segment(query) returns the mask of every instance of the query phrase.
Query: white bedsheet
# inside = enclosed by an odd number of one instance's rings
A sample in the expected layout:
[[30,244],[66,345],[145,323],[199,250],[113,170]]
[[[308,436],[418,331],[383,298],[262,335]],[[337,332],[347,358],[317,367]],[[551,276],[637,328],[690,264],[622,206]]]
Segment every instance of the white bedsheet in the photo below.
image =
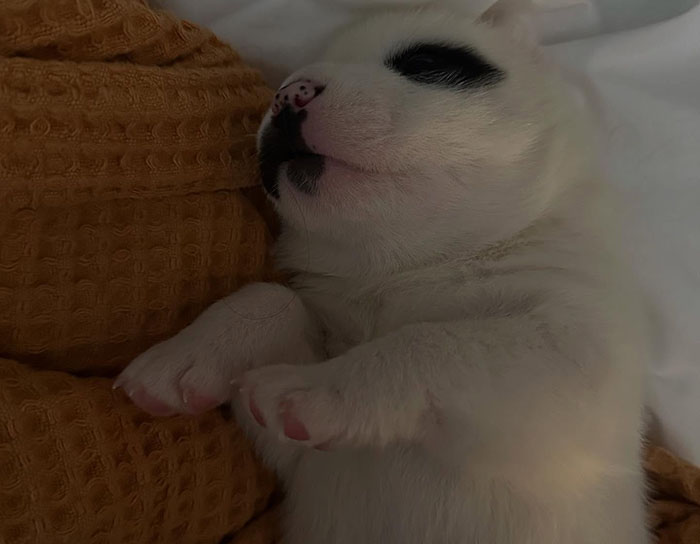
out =
[[[699,0],[587,0],[588,6],[569,0],[536,0],[560,8],[540,13],[539,26],[552,53],[566,64],[591,76],[600,91],[610,118],[609,142],[611,178],[624,196],[624,211],[628,254],[657,309],[656,350],[650,374],[649,403],[661,441],[671,449],[700,465],[700,6],[683,13]],[[370,8],[391,4],[420,5],[427,0],[198,0],[160,0],[161,4],[181,15],[213,29],[219,36],[233,44],[248,61],[261,68],[269,82],[277,84],[286,74],[308,62],[336,30]],[[495,0],[437,0],[476,15]]]
[[589,74],[603,96],[610,119],[609,144],[612,179],[623,194],[628,254],[657,309],[656,352],[650,374],[649,405],[655,418],[662,442],[674,451],[700,465],[700,6],[684,14],[658,24],[554,46],[552,51],[563,61]]

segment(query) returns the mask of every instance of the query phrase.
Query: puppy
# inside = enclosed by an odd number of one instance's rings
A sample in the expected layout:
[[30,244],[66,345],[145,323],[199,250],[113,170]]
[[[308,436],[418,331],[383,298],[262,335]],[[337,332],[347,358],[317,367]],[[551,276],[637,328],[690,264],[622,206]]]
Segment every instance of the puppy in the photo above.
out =
[[263,182],[285,226],[275,249],[279,265],[295,273],[291,286],[252,284],[214,305],[182,332],[138,357],[117,381],[137,404],[155,414],[196,413],[232,400],[231,381],[236,384],[233,406],[267,462],[276,468],[287,487],[285,544],[638,544],[646,542],[640,452],[646,325],[627,272],[617,263],[612,207],[599,171],[593,117],[563,76],[504,18],[477,23],[437,11],[379,15],[342,33],[320,61],[291,75],[280,89],[258,135]]

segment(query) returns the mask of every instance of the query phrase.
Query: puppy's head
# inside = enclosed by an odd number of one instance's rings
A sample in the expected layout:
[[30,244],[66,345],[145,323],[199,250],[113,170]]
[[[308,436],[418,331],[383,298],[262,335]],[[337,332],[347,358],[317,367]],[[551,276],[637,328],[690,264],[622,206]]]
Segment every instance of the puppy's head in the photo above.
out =
[[258,134],[263,184],[287,224],[333,240],[351,238],[365,242],[382,240],[399,251],[418,253],[438,250],[458,240],[472,239],[474,246],[514,233],[541,215],[558,192],[556,171],[572,149],[561,137],[572,132],[571,103],[560,79],[531,43],[512,36],[507,25],[472,21],[437,12],[427,11],[408,14],[384,14],[351,28],[338,37],[321,61],[292,74],[279,90]]

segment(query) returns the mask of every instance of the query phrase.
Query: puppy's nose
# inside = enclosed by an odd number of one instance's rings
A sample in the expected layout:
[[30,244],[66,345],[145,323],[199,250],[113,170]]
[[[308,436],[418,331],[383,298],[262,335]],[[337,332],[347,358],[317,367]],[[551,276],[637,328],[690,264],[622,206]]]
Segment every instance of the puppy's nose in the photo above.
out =
[[303,108],[323,92],[325,86],[313,81],[305,79],[300,79],[280,88],[275,96],[272,106],[272,112],[276,115],[288,105],[293,111],[297,111]]

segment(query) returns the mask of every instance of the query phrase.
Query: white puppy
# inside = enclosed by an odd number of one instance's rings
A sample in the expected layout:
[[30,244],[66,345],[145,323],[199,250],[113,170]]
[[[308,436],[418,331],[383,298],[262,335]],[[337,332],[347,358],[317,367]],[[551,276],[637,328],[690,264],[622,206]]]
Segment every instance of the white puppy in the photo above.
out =
[[640,544],[647,541],[639,455],[646,328],[627,275],[618,267],[608,198],[598,170],[592,116],[562,75],[531,45],[496,22],[475,24],[446,13],[428,12],[380,15],[340,35],[322,60],[292,75],[281,89],[260,131],[261,166],[265,185],[285,225],[276,249],[279,265],[294,272],[292,286],[253,284],[217,303],[174,338],[152,348],[133,362],[117,381],[138,404],[154,413],[197,412],[231,400],[231,379],[238,384],[234,405],[265,459],[277,469],[287,487],[285,544]]

